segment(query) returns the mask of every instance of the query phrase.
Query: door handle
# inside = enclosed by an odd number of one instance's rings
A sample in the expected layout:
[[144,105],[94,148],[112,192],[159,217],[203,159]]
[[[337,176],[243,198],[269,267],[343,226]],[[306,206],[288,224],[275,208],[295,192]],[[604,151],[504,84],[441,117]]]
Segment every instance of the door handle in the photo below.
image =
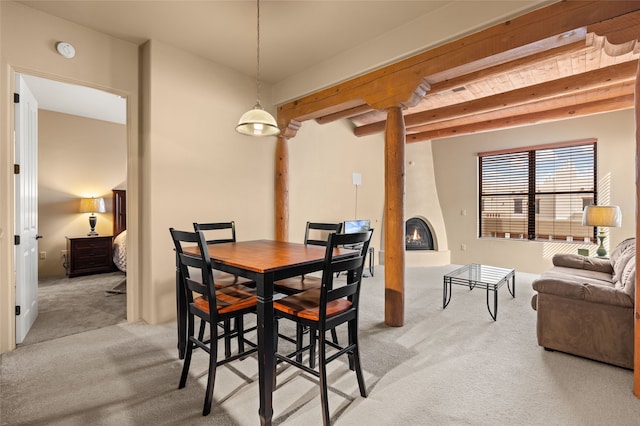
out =
[[43,238],[43,236],[41,235],[36,234],[35,239],[37,240]]

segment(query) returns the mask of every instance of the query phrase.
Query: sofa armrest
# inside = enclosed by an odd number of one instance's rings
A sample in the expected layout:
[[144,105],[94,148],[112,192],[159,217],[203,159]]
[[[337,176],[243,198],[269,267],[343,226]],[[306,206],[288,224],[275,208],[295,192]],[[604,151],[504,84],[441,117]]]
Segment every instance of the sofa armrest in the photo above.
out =
[[557,279],[546,279],[542,278],[534,281],[532,285],[533,289],[541,293],[555,295],[561,297],[588,301],[588,302],[619,306],[632,308],[634,303],[630,296],[625,292],[613,287],[603,286]]
[[590,257],[574,254],[557,254],[553,256],[552,261],[554,266],[568,267],[576,269],[581,269],[607,273],[613,274],[613,267],[610,260]]

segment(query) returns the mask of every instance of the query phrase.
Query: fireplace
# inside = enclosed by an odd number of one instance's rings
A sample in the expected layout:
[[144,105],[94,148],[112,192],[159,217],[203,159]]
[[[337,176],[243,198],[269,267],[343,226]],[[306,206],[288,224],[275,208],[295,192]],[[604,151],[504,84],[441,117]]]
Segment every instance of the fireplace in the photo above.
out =
[[406,229],[405,246],[405,250],[434,250],[434,245],[431,231],[427,223],[421,218],[414,217],[407,220],[405,225]]

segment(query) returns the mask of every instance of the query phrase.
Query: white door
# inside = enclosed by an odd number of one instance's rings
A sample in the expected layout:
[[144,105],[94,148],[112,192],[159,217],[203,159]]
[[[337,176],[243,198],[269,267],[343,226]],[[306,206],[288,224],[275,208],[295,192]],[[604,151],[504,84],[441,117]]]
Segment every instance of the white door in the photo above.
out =
[[19,169],[18,173],[14,175],[15,181],[15,235],[19,242],[15,247],[16,299],[16,343],[22,342],[33,324],[38,314],[37,298],[38,294],[38,237],[37,233],[38,217],[38,180],[37,176],[38,164],[38,104],[21,75],[16,74],[16,91],[19,95],[19,102],[14,104],[15,116],[15,163]]

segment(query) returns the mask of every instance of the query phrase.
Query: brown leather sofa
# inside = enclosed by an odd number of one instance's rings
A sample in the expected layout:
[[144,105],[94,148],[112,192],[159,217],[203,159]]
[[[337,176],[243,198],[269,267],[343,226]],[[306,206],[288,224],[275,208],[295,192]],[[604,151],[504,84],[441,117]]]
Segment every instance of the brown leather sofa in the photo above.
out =
[[610,259],[602,259],[570,254],[558,254],[553,257],[553,267],[544,273],[531,284],[538,293],[532,297],[532,308],[537,311],[537,334],[538,344],[548,350],[556,350],[630,369],[633,369],[635,277],[636,273],[635,256],[635,239],[631,238],[622,242],[611,252]]

